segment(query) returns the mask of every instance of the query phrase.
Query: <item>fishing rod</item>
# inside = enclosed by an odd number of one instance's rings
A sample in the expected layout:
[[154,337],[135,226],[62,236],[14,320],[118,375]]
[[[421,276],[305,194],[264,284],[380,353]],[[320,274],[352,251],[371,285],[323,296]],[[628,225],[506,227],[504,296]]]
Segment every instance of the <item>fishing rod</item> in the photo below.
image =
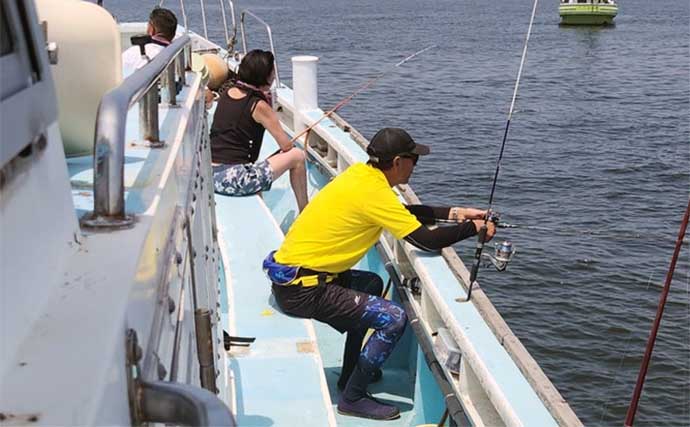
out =
[[[500,222],[496,224],[496,228],[513,229],[521,229],[570,235],[578,235],[615,239],[642,239],[648,237],[641,233],[627,232],[608,232],[604,231],[587,229],[581,230],[572,228],[560,227],[548,227]],[[656,238],[658,237],[648,236],[651,238]]]
[[301,137],[309,132],[323,120],[329,117],[351,101],[354,97],[363,91],[372,86],[379,80],[405,63],[433,48],[438,47],[435,45],[430,45],[408,56],[389,68],[366,82],[359,87],[351,94],[344,98],[331,109],[325,113],[316,121],[292,138],[290,142],[293,143]]
[[649,364],[666,302],[677,261],[687,228],[690,215],[690,200],[689,200],[680,228],[670,266],[666,276],[664,288],[661,294],[656,314],[648,340],[635,387],[629,408],[626,415],[625,424],[626,427],[632,427],[638,406],[639,401],[646,376]]
[[[470,273],[469,284],[466,301],[470,301],[472,290],[476,280],[481,261],[489,220],[495,224],[498,223],[498,217],[493,215],[491,209],[498,176],[506,142],[509,128],[513,113],[524,64],[527,52],[528,44],[532,29],[537,6],[539,0],[534,0],[533,7],[525,40],[522,54],[508,115],[500,151],[496,166],[487,212],[484,218],[484,222],[478,233],[478,239],[475,252],[475,260]],[[509,241],[502,244],[504,250],[510,250],[512,254],[514,251]],[[503,270],[512,256],[512,255],[506,254]],[[499,254],[500,248],[496,248],[496,253]]]

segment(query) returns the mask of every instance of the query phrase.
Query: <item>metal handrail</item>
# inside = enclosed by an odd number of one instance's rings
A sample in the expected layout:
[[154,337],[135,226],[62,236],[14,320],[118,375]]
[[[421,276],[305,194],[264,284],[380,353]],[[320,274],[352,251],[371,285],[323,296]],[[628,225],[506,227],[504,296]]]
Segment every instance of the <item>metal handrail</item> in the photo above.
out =
[[[175,60],[185,61],[185,55],[179,55],[190,43],[190,36],[182,35],[165,48],[147,64],[125,79],[122,84],[106,93],[101,100],[97,114],[95,135],[94,158],[94,211],[81,222],[88,227],[126,227],[132,224],[133,219],[125,215],[124,190],[124,173],[125,129],[128,110],[137,102],[141,100],[142,116],[145,120],[140,124],[144,133],[153,132],[153,142],[157,142],[158,128],[158,91],[157,84],[162,75],[171,67],[175,71]],[[167,85],[163,89],[169,92],[166,97],[173,103],[176,95],[173,86]]]
[[205,5],[204,0],[200,0],[201,12],[203,29],[204,31],[204,37],[207,41],[208,39],[208,33],[206,16],[205,9]]
[[[228,29],[227,16],[223,0],[219,0],[225,38],[225,45],[230,55],[236,43],[237,29],[237,24],[235,14],[235,8],[232,0],[227,0],[230,8],[233,28],[231,37]],[[208,40],[208,28],[204,0],[200,0],[200,5],[202,20],[202,27],[204,34],[204,38]],[[183,24],[185,28],[185,33],[189,33],[189,29],[184,0],[179,1],[183,20]],[[157,7],[163,7],[164,1],[166,0],[160,0]]]
[[246,9],[242,11],[241,16],[240,23],[242,39],[243,50],[246,55],[247,51],[247,46],[244,22],[245,22],[245,15],[248,15],[254,18],[266,28],[268,35],[270,46],[271,51],[274,57],[274,63],[275,75],[276,87],[279,88],[281,84],[280,83],[280,78],[278,68],[278,63],[273,41],[271,29],[269,25],[250,10]]
[[223,0],[219,0],[223,25],[223,27],[225,38],[225,46],[227,49],[229,42],[229,35],[228,31],[226,13],[224,4]]
[[187,384],[159,381],[150,382],[139,381],[139,402],[143,422],[153,422],[180,425],[195,426],[221,426],[234,427],[238,425],[227,406],[215,395],[207,390]]
[[228,5],[229,3],[231,13],[232,23],[233,28],[232,37],[228,42],[227,48],[228,54],[232,55],[236,43],[237,35],[237,26],[235,10],[234,3],[232,0],[228,0]]

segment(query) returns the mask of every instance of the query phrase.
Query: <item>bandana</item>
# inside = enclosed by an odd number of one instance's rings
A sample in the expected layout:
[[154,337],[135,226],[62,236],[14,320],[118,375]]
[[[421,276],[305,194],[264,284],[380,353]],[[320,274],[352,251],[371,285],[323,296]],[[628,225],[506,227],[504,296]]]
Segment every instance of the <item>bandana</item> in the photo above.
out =
[[244,82],[238,79],[235,83],[236,87],[257,93],[259,96],[269,104],[269,106],[273,107],[273,102],[272,95],[270,91],[263,91],[257,87],[253,85]]

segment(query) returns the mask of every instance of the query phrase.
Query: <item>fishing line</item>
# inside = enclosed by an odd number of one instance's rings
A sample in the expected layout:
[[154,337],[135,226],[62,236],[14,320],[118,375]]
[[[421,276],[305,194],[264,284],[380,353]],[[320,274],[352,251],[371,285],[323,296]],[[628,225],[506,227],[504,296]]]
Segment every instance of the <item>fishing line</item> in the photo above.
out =
[[392,71],[421,54],[433,48],[437,47],[437,45],[430,45],[408,56],[386,70],[364,83],[351,94],[344,98],[339,102],[330,110],[325,113],[316,121],[292,138],[290,142],[294,143],[296,141],[301,137],[310,131],[322,121],[350,102],[354,97],[374,84]]
[[669,268],[667,272],[664,287],[661,293],[658,305],[656,316],[653,322],[635,387],[627,413],[624,425],[627,427],[632,427],[645,381],[648,368],[650,362],[662,316],[663,316],[665,306],[676,265],[690,218],[690,198],[689,200],[681,224],[676,243]]
[[523,49],[512,98],[499,155],[497,162],[488,205],[487,213],[484,219],[484,223],[478,233],[478,239],[475,254],[475,261],[470,272],[469,285],[466,302],[470,300],[473,287],[479,270],[484,243],[487,231],[487,224],[490,219],[494,195],[508,133],[517,95],[527,51],[529,40],[533,26],[538,0],[534,0],[533,7]]
[[653,238],[658,240],[658,236],[648,236],[641,233],[627,232],[613,232],[589,229],[580,230],[578,229],[562,227],[546,227],[501,222],[496,224],[497,228],[514,229],[521,229],[576,236],[592,236],[601,238],[618,239],[649,239]]
[[[609,386],[610,391],[618,381],[625,359],[630,352],[630,348],[633,336],[632,330],[630,330],[627,337],[626,342],[623,346],[624,350],[619,363],[618,367],[614,373],[614,377],[613,380]],[[603,421],[607,413],[608,406],[608,402],[612,399],[612,394],[610,394],[608,399],[603,402],[602,409],[602,414],[600,420],[600,426]],[[652,277],[655,273],[650,273],[645,291],[649,291],[652,281]]]
[[[495,224],[496,228],[525,230],[545,232],[560,234],[577,236],[581,235],[615,239],[641,239],[650,238],[659,239],[655,236],[647,236],[640,233],[628,232],[619,232],[619,233],[588,229],[581,230],[573,228],[559,227],[548,227],[509,223],[501,221]],[[437,219],[436,222],[444,224],[457,224],[456,220]]]

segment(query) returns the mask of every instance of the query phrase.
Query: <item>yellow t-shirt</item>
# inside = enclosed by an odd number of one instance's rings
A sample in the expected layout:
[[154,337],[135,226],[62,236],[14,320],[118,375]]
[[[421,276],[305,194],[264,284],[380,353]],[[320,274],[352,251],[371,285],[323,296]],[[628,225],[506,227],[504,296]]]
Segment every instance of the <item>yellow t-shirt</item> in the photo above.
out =
[[357,162],[323,188],[317,196],[312,199],[290,228],[282,245],[275,255],[275,260],[280,264],[302,267],[324,272],[337,273],[350,269],[378,240],[383,229],[389,230],[397,239],[404,238],[422,224],[405,208],[389,185],[383,172],[367,164]]

